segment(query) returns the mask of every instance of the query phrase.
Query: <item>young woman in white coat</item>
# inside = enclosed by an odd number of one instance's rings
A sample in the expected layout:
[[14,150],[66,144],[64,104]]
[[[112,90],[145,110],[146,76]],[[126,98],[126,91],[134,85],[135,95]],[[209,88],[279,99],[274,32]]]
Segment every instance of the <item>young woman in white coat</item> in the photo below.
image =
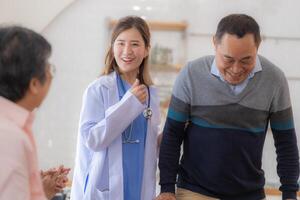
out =
[[100,78],[91,83],[86,90],[83,97],[83,104],[80,119],[77,149],[77,155],[71,194],[71,200],[153,200],[155,196],[157,153],[157,141],[159,121],[159,103],[157,95],[152,83],[147,65],[150,47],[150,34],[149,29],[145,21],[141,18],[133,16],[129,16],[119,20],[113,31],[109,50],[106,57],[104,73]]

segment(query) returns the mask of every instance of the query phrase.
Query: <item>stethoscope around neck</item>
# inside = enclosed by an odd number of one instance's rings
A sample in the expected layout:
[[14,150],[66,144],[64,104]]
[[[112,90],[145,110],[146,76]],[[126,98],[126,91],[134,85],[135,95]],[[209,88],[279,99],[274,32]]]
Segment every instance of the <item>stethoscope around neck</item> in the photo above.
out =
[[[132,127],[133,127],[132,123],[130,125],[130,129],[128,135],[126,129],[124,132],[124,138],[123,143],[126,144],[136,144],[140,142],[138,139],[134,140],[130,137],[132,137]],[[148,95],[147,108],[143,111],[143,115],[147,121],[148,120],[152,117],[152,110],[150,106],[150,101],[151,97],[150,94],[150,90],[149,86],[146,86],[147,88]],[[124,95],[126,91],[122,80],[119,74],[117,74],[117,77],[118,85],[122,86],[121,87],[122,92]],[[119,92],[120,100],[121,98],[120,92],[121,94],[120,90]]]

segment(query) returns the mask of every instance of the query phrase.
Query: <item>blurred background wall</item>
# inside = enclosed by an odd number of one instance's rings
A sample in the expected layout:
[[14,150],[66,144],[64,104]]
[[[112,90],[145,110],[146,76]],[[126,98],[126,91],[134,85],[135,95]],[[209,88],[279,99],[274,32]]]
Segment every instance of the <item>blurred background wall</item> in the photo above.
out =
[[[177,65],[183,65],[187,60],[191,60],[204,55],[214,53],[212,45],[212,35],[215,31],[218,21],[224,16],[231,13],[245,13],[254,17],[259,23],[264,37],[259,52],[279,66],[285,73],[288,78],[294,111],[296,127],[300,136],[300,16],[300,1],[295,0],[202,0],[84,0],[0,0],[0,23],[14,23],[31,28],[41,33],[52,43],[53,49],[51,61],[58,68],[49,95],[39,111],[35,125],[35,133],[37,140],[41,168],[47,168],[55,166],[61,163],[73,168],[76,149],[78,123],[83,91],[89,83],[98,77],[104,64],[104,58],[109,38],[109,30],[107,24],[109,19],[117,19],[128,14],[142,16],[147,20],[152,20],[164,22],[186,22],[188,26],[184,33],[160,31],[153,32],[152,48],[160,42],[172,49],[173,61]],[[267,184],[277,186],[278,180],[276,173],[276,161],[273,144],[272,135],[268,134],[265,147],[263,165],[266,172]]]

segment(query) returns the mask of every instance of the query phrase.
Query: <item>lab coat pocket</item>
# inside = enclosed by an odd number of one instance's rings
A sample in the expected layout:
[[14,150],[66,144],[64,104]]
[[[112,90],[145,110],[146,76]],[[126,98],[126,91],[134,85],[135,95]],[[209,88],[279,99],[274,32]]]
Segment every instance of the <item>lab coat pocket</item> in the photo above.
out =
[[93,200],[109,200],[109,190],[101,191],[97,189],[96,190],[95,199]]

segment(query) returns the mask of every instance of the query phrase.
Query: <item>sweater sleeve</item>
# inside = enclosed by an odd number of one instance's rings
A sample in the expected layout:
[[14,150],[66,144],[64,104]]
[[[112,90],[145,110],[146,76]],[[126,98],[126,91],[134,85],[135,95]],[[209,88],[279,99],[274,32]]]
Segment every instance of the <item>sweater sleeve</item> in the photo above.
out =
[[178,170],[179,166],[180,148],[183,140],[184,134],[185,126],[189,118],[190,112],[190,85],[189,80],[188,69],[186,66],[180,73],[176,80],[174,85],[170,104],[167,117],[165,126],[163,132],[163,137],[162,142],[160,148],[159,160],[160,178],[161,192],[168,192],[175,193],[175,187],[177,175]]
[[271,127],[275,143],[277,158],[277,172],[280,178],[281,185],[280,189],[282,192],[282,199],[296,199],[296,193],[298,190],[298,183],[297,183],[299,175],[299,157],[298,153],[297,140],[294,126],[292,109],[290,101],[290,97],[288,85],[286,78],[283,75],[280,85],[272,102],[270,120]]

